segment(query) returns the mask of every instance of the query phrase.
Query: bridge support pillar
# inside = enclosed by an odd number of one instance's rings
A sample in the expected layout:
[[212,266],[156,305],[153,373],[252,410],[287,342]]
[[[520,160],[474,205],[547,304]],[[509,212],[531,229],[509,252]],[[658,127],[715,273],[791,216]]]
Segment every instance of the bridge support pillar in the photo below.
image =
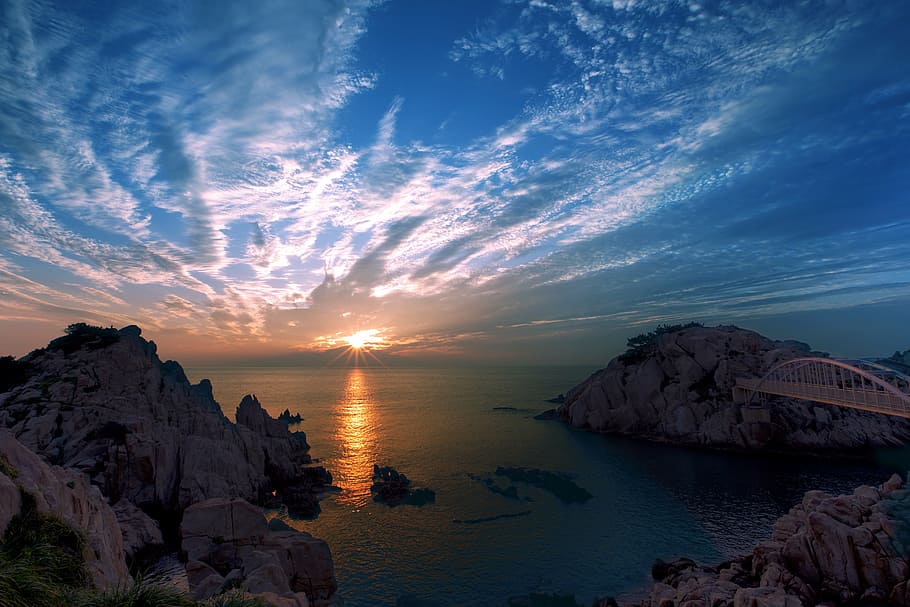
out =
[[744,423],[755,424],[770,424],[771,420],[770,414],[770,410],[764,407],[752,405],[754,406],[746,406],[741,408],[741,412]]
[[762,406],[752,405],[747,405],[740,408],[747,443],[750,447],[759,448],[768,443],[773,436],[773,430],[771,422],[770,410]]
[[733,386],[733,403],[738,404],[744,404],[748,402],[751,392],[739,386]]

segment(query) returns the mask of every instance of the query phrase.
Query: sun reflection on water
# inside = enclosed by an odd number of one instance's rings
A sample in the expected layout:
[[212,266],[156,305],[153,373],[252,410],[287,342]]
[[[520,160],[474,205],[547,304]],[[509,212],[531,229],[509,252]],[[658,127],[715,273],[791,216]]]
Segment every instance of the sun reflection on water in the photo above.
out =
[[336,484],[341,490],[336,501],[340,504],[356,509],[363,507],[369,501],[372,472],[372,467],[376,460],[377,450],[376,417],[374,413],[374,402],[367,375],[362,369],[354,368],[348,372],[343,398],[337,403],[336,412],[338,418],[334,438],[340,446],[340,458],[332,464],[332,471]]

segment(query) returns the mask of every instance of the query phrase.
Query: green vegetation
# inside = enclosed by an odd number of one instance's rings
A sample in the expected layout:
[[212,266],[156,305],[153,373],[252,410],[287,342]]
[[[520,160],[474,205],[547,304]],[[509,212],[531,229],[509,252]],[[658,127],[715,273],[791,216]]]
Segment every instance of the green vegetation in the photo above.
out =
[[62,350],[66,355],[84,348],[92,350],[106,347],[115,343],[121,338],[118,330],[112,327],[104,328],[83,323],[75,323],[68,326],[64,331],[67,334],[48,343],[48,350]]
[[18,475],[18,471],[11,465],[6,456],[2,453],[0,453],[0,472],[6,476],[11,479],[16,479]]
[[86,542],[81,533],[56,516],[38,511],[35,497],[20,489],[21,503],[20,513],[10,521],[0,541],[0,607],[156,607],[268,607],[266,603],[259,599],[245,597],[241,592],[233,591],[199,602],[175,588],[151,584],[138,577],[134,583],[118,588],[101,591],[93,589],[85,561]]
[[72,598],[70,604],[74,607],[195,607],[199,604],[184,593],[174,588],[145,583],[141,578],[129,586],[108,590],[103,592],[83,591],[75,594]]
[[64,603],[64,598],[72,589],[86,587],[90,581],[84,559],[85,541],[81,534],[57,517],[37,510],[35,498],[29,494],[20,490],[22,506],[18,515],[11,520],[5,531],[0,548],[0,607],[56,607]]
[[656,344],[659,337],[666,334],[690,328],[699,327],[704,326],[700,323],[696,322],[689,322],[684,324],[663,324],[659,325],[652,331],[631,337],[627,341],[628,350],[619,357],[621,361],[627,363],[633,363],[642,362],[653,349]]

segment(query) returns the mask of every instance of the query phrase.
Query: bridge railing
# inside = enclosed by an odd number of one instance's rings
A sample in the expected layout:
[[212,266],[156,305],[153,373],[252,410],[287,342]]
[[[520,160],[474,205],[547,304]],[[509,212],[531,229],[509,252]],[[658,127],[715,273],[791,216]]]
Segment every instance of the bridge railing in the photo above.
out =
[[871,369],[865,369],[841,360],[807,357],[785,361],[775,366],[762,379],[738,378],[734,390],[734,402],[752,403],[756,395],[775,395],[821,402],[904,417],[910,417],[910,378],[873,363]]

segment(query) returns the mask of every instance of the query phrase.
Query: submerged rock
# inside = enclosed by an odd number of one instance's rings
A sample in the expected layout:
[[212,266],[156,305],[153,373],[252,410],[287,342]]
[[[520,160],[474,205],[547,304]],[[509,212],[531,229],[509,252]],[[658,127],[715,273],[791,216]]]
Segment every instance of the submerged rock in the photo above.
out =
[[547,491],[565,503],[581,503],[593,498],[592,494],[575,483],[566,475],[533,468],[499,466],[496,470],[496,475],[505,477],[515,482],[523,482]]
[[910,441],[910,421],[874,413],[834,406],[775,397],[767,409],[754,410],[732,402],[732,389],[738,377],[761,378],[774,364],[796,357],[815,355],[806,344],[792,341],[772,341],[755,332],[728,326],[711,328],[694,326],[663,333],[650,342],[615,358],[606,367],[570,390],[557,410],[559,417],[577,427],[603,432],[637,436],[653,440],[683,444],[744,449],[796,449],[833,452],[901,445]]
[[374,501],[386,504],[390,506],[405,505],[421,506],[435,502],[435,492],[427,488],[410,489],[411,481],[403,474],[391,467],[381,467],[374,464],[373,475],[373,483],[371,487]]

